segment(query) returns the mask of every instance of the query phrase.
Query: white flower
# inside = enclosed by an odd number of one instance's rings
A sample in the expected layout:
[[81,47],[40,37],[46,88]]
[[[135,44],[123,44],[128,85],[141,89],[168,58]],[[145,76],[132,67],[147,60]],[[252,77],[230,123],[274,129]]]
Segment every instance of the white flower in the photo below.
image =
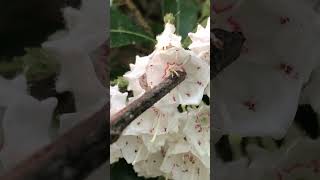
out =
[[[229,2],[229,5],[223,5],[234,7],[223,13],[217,13],[214,28],[220,28],[231,31],[238,31],[242,32],[246,40],[241,54],[238,61],[248,61],[264,65],[274,69],[282,69],[283,73],[288,77],[298,79],[305,82],[310,74],[312,69],[318,59],[318,55],[317,45],[320,41],[315,41],[314,37],[319,33],[318,18],[303,1],[295,0],[291,2],[284,0],[277,1],[276,3],[265,0],[253,2],[244,0],[238,3],[234,3]],[[226,1],[218,0],[214,3],[223,3]],[[298,11],[302,13],[299,14],[295,13]]]
[[[118,154],[114,155],[116,154],[111,155],[111,156],[114,162],[115,161],[119,158],[121,157],[122,157],[130,164],[134,164],[140,161],[145,160],[146,160],[148,152],[146,148],[143,144],[143,142],[141,138],[137,136],[126,135],[122,135],[115,143],[116,144],[112,146],[112,150],[109,152],[115,152]],[[119,157],[119,155],[119,150],[121,154],[121,156]]]
[[61,70],[56,83],[56,88],[58,92],[70,91],[74,94],[77,111],[83,111],[99,102],[104,101],[107,96],[107,90],[101,83],[97,77],[90,57],[90,54],[99,47],[106,41],[107,18],[107,3],[102,0],[83,0],[80,10],[75,9],[68,7],[63,9],[64,17],[67,27],[65,33],[57,32],[58,35],[53,35],[48,41],[43,43],[42,47],[50,52],[57,59],[61,66]]
[[[155,51],[150,55],[143,57],[137,56],[135,64],[130,64],[130,71],[123,76],[129,81],[128,90],[132,90],[134,97],[130,98],[129,102],[133,101],[150,89],[161,83],[164,79],[177,73],[177,71],[182,71],[186,72],[186,79],[159,101],[133,121],[123,132],[118,141],[111,145],[111,163],[118,161],[118,159],[123,157],[127,162],[133,165],[134,169],[139,176],[150,177],[164,176],[164,177],[176,180],[182,179],[199,180],[206,180],[210,178],[210,134],[209,107],[205,105],[200,104],[206,89],[206,93],[210,96],[209,90],[210,69],[209,65],[194,52],[181,48],[181,37],[174,34],[175,29],[172,24],[166,24],[165,30],[161,35],[157,36],[157,43]],[[205,35],[199,27],[199,32],[194,36],[197,40],[195,49],[202,48],[209,51],[207,42],[200,43],[200,39],[209,37],[209,30]],[[179,112],[178,107],[180,104],[185,105],[200,105],[199,109],[190,109],[189,112]],[[201,50],[197,51],[201,54]]]
[[60,134],[64,133],[69,130],[80,122],[88,118],[101,109],[105,104],[105,102],[99,102],[94,105],[91,106],[85,110],[71,113],[65,113],[60,115],[59,118],[60,122],[58,134]]
[[280,138],[284,136],[293,120],[298,104],[301,87],[301,83],[298,81],[283,78],[281,75],[265,66],[242,61],[236,61],[217,77],[214,83],[215,91],[214,89],[215,97],[213,102],[214,127],[220,129],[227,133],[236,134],[243,136],[271,136],[275,138]]
[[68,7],[64,8],[63,11],[68,33],[65,38],[62,39],[63,41],[71,46],[75,46],[81,47],[83,51],[90,52],[96,49],[101,45],[107,40],[107,35],[108,13],[107,2],[100,0],[82,0],[81,6],[79,10],[74,8]]
[[121,152],[121,148],[115,143],[114,143],[110,145],[110,164],[112,164],[118,161],[119,161],[120,158],[123,157]]
[[178,113],[177,106],[173,105],[169,105],[159,102],[149,109],[142,114],[135,120],[124,130],[123,135],[136,135],[138,136],[143,135],[142,138],[149,151],[154,152],[158,150],[159,151],[164,144],[166,139],[168,138],[166,135],[178,132],[179,118],[182,116]]
[[166,156],[161,166],[161,170],[166,173],[168,178],[171,178],[177,180],[209,180],[210,178],[210,169],[205,167],[201,161],[193,154],[191,152],[181,153],[176,154],[173,149],[169,148],[166,154]]
[[181,36],[174,34],[175,30],[175,26],[174,25],[170,23],[166,23],[165,26],[164,30],[161,35],[158,35],[156,39],[157,39],[156,50],[160,50],[161,49],[163,50],[168,49],[172,47],[181,48]]
[[195,105],[199,104],[203,96],[204,90],[207,86],[209,82],[210,77],[209,76],[210,70],[207,64],[193,54],[192,52],[179,48],[173,47],[167,50],[160,50],[154,53],[149,62],[147,66],[146,75],[147,81],[149,86],[153,87],[160,83],[167,77],[171,75],[177,71],[185,71],[187,75],[186,76],[185,80],[176,87],[171,92],[167,97],[169,102],[177,104],[188,104]]
[[210,156],[210,111],[209,106],[203,105],[202,105],[197,109],[190,112],[189,112],[183,132],[185,135],[187,139],[195,149],[201,156],[205,156],[206,154],[209,158]]
[[[204,167],[209,169],[210,167],[210,153],[204,153],[200,154],[199,152],[192,143],[190,139],[189,140],[190,136],[188,137],[181,133],[179,134],[178,134],[170,141],[168,141],[169,149],[169,154],[167,155],[178,154],[183,154],[187,153],[188,154],[192,154],[192,156],[195,156]],[[203,148],[206,150],[208,149]]]
[[51,142],[49,131],[53,114],[57,101],[55,98],[50,98],[43,101],[39,101],[29,96],[23,96],[18,101],[14,102],[7,108],[3,117],[3,125],[4,143],[0,153],[0,158],[3,164],[5,169],[11,168],[31,154],[36,150]]
[[[67,47],[62,44],[57,46],[49,42],[43,46],[59,61],[61,66],[61,70],[56,83],[56,88],[58,92],[71,91],[75,98],[76,107],[77,111],[85,110],[91,106],[95,105],[98,102],[104,101],[107,95],[107,91],[105,87],[101,83],[97,77],[91,60],[88,54],[84,52],[76,47]],[[76,64],[76,68],[74,67]]]
[[208,18],[206,27],[204,28],[200,25],[198,25],[197,30],[195,33],[190,33],[188,34],[192,42],[189,46],[189,50],[190,49],[202,59],[206,61],[209,65],[210,63],[210,18]]
[[143,57],[136,56],[136,59],[135,64],[130,64],[130,71],[129,71],[122,76],[127,80],[128,80],[128,90],[132,90],[133,91],[133,95],[136,97],[143,94],[148,87],[145,87],[146,81],[146,77],[145,75],[146,71],[146,67],[150,60],[150,57],[151,55]]
[[120,92],[118,86],[118,85],[114,86],[110,86],[110,117],[112,116],[120,110],[124,108],[127,104],[127,98],[128,94],[127,92],[123,93]]
[[250,147],[250,153],[253,154],[252,158],[252,162],[250,166],[251,171],[257,172],[256,174],[259,179],[264,180],[276,180],[280,179],[285,180],[297,179],[299,178],[306,179],[315,180],[319,179],[320,163],[320,158],[318,153],[320,149],[320,145],[319,140],[313,140],[302,138],[298,139],[292,144],[275,152],[268,152],[264,150],[257,148]]
[[12,80],[8,80],[0,77],[0,100],[1,98],[0,107],[0,139],[0,159],[5,170],[11,168],[31,154],[39,148],[47,144],[51,141],[49,130],[54,110],[58,101],[54,98],[50,98],[40,101],[30,96],[27,90],[27,84],[25,76],[19,75]]
[[134,165],[134,169],[138,174],[138,176],[142,176],[147,178],[151,178],[161,176],[165,175],[164,174],[160,169],[161,166],[163,162],[164,156],[165,155],[163,151],[158,151],[158,152],[151,154],[145,155],[148,156],[146,160],[141,161],[135,164]]

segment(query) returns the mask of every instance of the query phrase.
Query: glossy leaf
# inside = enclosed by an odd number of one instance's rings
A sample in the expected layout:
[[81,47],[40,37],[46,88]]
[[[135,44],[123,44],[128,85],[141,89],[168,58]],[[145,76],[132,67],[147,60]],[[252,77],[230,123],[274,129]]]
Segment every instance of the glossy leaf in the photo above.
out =
[[155,44],[156,40],[152,37],[141,28],[132,22],[132,20],[128,17],[115,8],[111,8],[111,24],[110,35],[111,39],[110,44],[111,44],[111,48],[120,47],[129,45],[133,45],[138,43],[142,43]]
[[182,36],[183,40],[187,37],[188,33],[192,31],[196,26],[198,18],[198,13],[201,6],[198,4],[193,0],[184,1],[178,0],[163,0],[163,15],[164,15],[168,13],[172,13],[175,17],[176,26],[178,34]]

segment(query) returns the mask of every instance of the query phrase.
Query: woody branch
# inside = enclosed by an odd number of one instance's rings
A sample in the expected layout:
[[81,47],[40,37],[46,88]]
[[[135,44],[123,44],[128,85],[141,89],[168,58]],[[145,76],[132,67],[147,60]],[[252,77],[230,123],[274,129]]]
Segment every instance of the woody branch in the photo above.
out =
[[[108,133],[111,123],[111,143],[115,141],[126,127],[138,116],[171,91],[175,87],[185,79],[186,74],[178,71],[179,75],[170,76],[157,86],[147,92],[141,97],[129,105],[111,118],[110,124],[108,123],[109,111],[109,104],[108,102],[97,112],[92,116],[76,126],[58,138],[52,143],[40,149],[28,158],[6,173],[0,179],[3,180],[79,180],[86,178],[92,171],[100,166],[105,162],[109,160]],[[211,79],[215,78],[224,68],[232,63],[239,56],[244,39],[241,33],[232,32],[228,32],[218,29],[214,29],[213,31],[222,44],[222,46],[213,45],[211,50],[213,63],[211,66]]]

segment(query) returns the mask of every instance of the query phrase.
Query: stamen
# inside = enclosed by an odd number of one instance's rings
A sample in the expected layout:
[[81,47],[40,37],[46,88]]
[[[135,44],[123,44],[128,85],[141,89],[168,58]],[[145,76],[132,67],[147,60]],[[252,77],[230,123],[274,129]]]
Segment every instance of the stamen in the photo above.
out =
[[138,150],[134,160],[132,163],[132,165],[136,165],[135,164],[137,160],[138,155],[139,156],[142,151],[141,150],[143,146],[140,146],[139,150]]
[[159,130],[160,122],[160,117],[163,117],[161,116],[163,115],[159,114],[157,119],[157,123],[155,129],[155,131],[153,137],[150,142],[153,143],[155,140]]

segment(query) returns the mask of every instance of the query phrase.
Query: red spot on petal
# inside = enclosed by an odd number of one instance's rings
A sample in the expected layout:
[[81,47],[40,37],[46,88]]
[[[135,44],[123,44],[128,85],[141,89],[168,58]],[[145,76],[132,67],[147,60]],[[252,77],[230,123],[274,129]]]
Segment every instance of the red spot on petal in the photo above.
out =
[[279,69],[286,75],[294,79],[298,79],[299,77],[299,73],[295,71],[294,66],[284,63],[281,63]]
[[201,133],[199,132],[202,132],[202,128],[200,124],[196,124],[195,126],[195,130],[196,128],[197,132]]
[[256,103],[255,103],[252,101],[248,100],[248,101],[243,102],[243,105],[247,107],[249,109],[247,110],[256,111]]
[[233,18],[235,17],[230,16],[227,20],[228,22],[231,26],[234,32],[235,31],[240,32],[241,30],[240,22],[239,24],[237,21]]
[[151,133],[153,133],[154,129],[155,128],[153,128],[148,131]]
[[245,46],[243,46],[241,50],[241,53],[248,53],[249,52],[249,48]]
[[281,18],[280,16],[280,24],[288,24],[286,23],[290,22],[290,18],[286,16],[282,16]]
[[198,141],[198,145],[200,146],[201,145],[201,141],[199,139]]
[[213,4],[213,7],[212,8],[215,13],[218,14],[225,12],[232,9],[233,7],[233,5],[231,4],[227,5],[223,7],[219,7],[219,6]]
[[284,73],[288,74],[287,75],[291,74],[293,70],[293,66],[283,63],[280,64],[280,68],[283,72],[284,70]]

